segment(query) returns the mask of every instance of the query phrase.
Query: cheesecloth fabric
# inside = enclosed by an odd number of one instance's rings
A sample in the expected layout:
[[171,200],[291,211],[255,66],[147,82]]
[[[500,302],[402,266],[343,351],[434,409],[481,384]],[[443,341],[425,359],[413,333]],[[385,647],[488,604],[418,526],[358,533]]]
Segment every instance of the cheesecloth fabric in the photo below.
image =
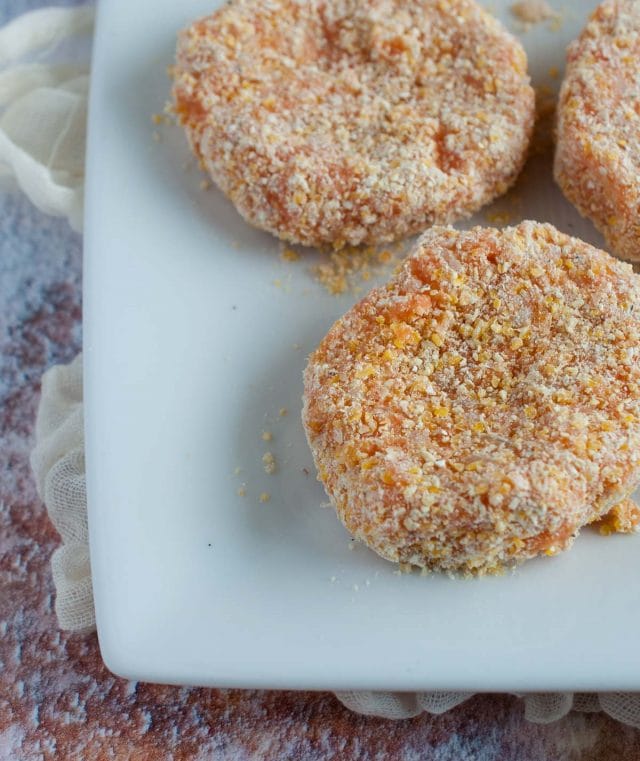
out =
[[85,133],[89,77],[88,46],[93,22],[93,9],[88,6],[74,9],[47,8],[22,15],[0,29],[0,187],[8,189],[17,185],[41,211],[56,216],[66,216],[74,230],[81,230],[84,171]]
[[[89,76],[89,45],[82,45],[92,32],[93,10],[89,6],[72,9],[51,8],[27,13],[0,29],[0,185],[20,188],[40,210],[48,214],[67,217],[74,230],[82,229],[85,130]],[[35,431],[36,445],[30,457],[38,491],[63,542],[52,556],[52,572],[56,593],[56,612],[61,629],[85,633],[95,628],[88,536],[84,454],[82,363],[81,354],[70,365],[53,367],[44,374]],[[522,695],[527,720],[540,723],[554,722],[572,710],[587,712],[603,711],[623,723],[640,727],[640,695],[621,693],[584,694],[553,693]],[[359,713],[401,720],[424,712],[442,714],[470,698],[472,693],[423,692],[419,693],[354,692],[336,692],[338,699],[348,708]]]

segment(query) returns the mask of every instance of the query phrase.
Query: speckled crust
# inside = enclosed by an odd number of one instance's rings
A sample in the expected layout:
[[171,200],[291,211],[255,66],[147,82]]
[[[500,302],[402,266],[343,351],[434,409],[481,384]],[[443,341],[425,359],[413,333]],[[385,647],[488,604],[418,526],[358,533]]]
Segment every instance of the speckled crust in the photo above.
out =
[[473,0],[272,0],[234,0],[210,16],[198,21],[180,34],[174,71],[174,107],[197,157],[247,221],[288,241],[312,245],[373,244],[397,239],[422,230],[432,222],[446,223],[470,214],[505,191],[516,177],[524,161],[534,118],[534,96],[526,70],[526,56],[519,42]]
[[629,266],[549,225],[527,222],[504,230],[476,228],[465,233],[437,226],[424,234],[396,277],[384,288],[375,289],[335,324],[310,358],[305,375],[304,424],[320,476],[343,522],[353,534],[388,559],[433,569],[478,573],[492,572],[543,553],[553,554],[570,546],[580,527],[607,512],[630,493],[640,479],[640,279]]
[[617,505],[607,514],[596,522],[596,526],[602,535],[609,535],[613,533],[634,533],[640,530],[640,507],[631,499],[629,498],[624,500]]
[[555,177],[566,196],[584,216],[589,217],[603,234],[614,253],[627,260],[640,261],[640,225],[638,221],[640,196],[640,4],[634,0],[606,0],[596,9],[579,38],[569,46],[567,68],[559,99],[555,167]]

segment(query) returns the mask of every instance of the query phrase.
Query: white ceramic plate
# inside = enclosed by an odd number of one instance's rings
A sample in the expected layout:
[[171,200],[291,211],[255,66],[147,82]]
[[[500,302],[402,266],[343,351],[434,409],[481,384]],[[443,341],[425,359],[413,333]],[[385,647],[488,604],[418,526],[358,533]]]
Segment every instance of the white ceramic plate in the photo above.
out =
[[[315,478],[299,417],[304,359],[355,296],[332,297],[308,273],[313,254],[298,262],[282,262],[278,241],[247,226],[217,190],[202,191],[181,131],[173,126],[153,127],[151,114],[161,111],[170,89],[165,70],[172,61],[176,31],[214,6],[212,0],[112,0],[100,4],[94,57],[88,165],[85,282],[85,374],[87,457],[92,564],[100,643],[107,666],[122,676],[151,681],[238,687],[483,690],[623,690],[640,688],[640,664],[634,643],[640,622],[640,536],[603,538],[586,529],[568,554],[534,561],[504,577],[460,582],[441,576],[397,575],[393,566],[360,545],[354,549],[332,510],[320,509],[326,498]],[[543,219],[599,245],[602,239],[565,201],[550,179],[549,161],[542,161],[510,200],[497,204],[519,218]],[[566,43],[577,34],[594,2],[555,3],[564,16],[559,31],[542,23],[523,35],[535,84],[558,85],[548,72],[553,65],[562,71]],[[260,458],[271,450],[280,464],[276,475],[266,475]],[[513,31],[517,28],[504,0],[492,4]],[[274,433],[271,443],[260,438],[264,429]],[[259,503],[261,492],[270,492],[270,502]],[[247,496],[236,494],[244,482]]]

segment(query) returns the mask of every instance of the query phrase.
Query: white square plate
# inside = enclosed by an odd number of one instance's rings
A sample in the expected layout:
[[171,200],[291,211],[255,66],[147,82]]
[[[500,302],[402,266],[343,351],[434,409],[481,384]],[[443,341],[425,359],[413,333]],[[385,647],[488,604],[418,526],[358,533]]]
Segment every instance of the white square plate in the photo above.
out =
[[[248,227],[218,190],[203,191],[179,127],[152,125],[151,114],[161,111],[170,90],[165,68],[172,62],[176,31],[213,8],[213,0],[112,0],[100,4],[94,55],[88,164],[85,281],[85,363],[86,435],[92,566],[100,643],[107,666],[120,675],[148,681],[242,687],[415,690],[627,690],[640,688],[640,663],[634,643],[640,623],[640,536],[603,538],[586,529],[571,551],[555,558],[534,561],[503,577],[469,581],[395,574],[393,566],[360,545],[354,549],[332,510],[319,509],[326,498],[315,478],[299,417],[304,359],[355,296],[331,297],[309,273],[313,252],[297,262],[282,262],[278,241]],[[542,219],[599,245],[603,244],[590,224],[580,219],[551,182],[548,162],[541,161],[501,207],[517,211],[512,217]],[[565,45],[577,34],[594,2],[564,3],[559,31],[542,23],[523,35],[535,84],[557,86],[549,67],[563,68]],[[272,450],[281,466],[275,475],[265,475],[261,457]],[[492,5],[513,30],[507,0]],[[264,429],[274,433],[271,443],[260,438]],[[259,503],[260,493],[270,492],[270,502]],[[236,494],[244,482],[247,496]]]

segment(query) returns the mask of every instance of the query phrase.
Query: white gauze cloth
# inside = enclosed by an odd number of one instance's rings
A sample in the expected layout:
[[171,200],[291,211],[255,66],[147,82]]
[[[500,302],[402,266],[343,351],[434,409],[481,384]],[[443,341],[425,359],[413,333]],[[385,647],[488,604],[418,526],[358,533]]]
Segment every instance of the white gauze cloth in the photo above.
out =
[[[74,230],[81,230],[86,108],[88,69],[76,63],[60,63],[61,45],[90,33],[94,13],[90,8],[48,9],[25,14],[0,30],[0,110],[0,169],[0,180],[17,184],[44,213],[67,216]],[[42,378],[42,394],[36,422],[36,445],[30,458],[39,493],[63,542],[52,556],[52,571],[56,594],[56,612],[61,629],[79,632],[91,631],[95,626],[88,539],[84,452],[82,377],[82,355],[67,366],[54,366]],[[526,719],[543,724],[557,720],[572,710],[590,712],[603,711],[620,721],[640,728],[640,695],[620,693],[598,694],[553,693],[523,695]],[[471,697],[471,693],[420,692],[415,693],[365,692],[336,692],[337,697],[349,710],[396,720],[412,717],[424,712],[442,714]]]
[[47,8],[24,14],[0,29],[0,186],[6,189],[18,186],[40,210],[48,214],[67,217],[74,230],[79,231],[82,225],[85,139],[89,74],[89,48],[94,13],[91,7],[74,8]]

